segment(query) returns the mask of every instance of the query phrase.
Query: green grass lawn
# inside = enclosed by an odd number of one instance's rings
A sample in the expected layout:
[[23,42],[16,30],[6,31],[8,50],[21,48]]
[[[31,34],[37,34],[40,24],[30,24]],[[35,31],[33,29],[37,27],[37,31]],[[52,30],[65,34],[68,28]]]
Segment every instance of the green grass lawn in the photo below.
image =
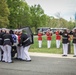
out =
[[[45,53],[49,53],[62,54],[62,41],[59,49],[56,48],[56,42],[55,35],[52,36],[51,47],[49,50],[47,47],[47,42],[45,34],[43,37],[42,44],[42,48],[38,48],[38,39],[36,35],[34,38],[34,44],[32,44],[29,51],[32,52],[36,52]],[[73,44],[71,42],[71,54],[73,54]]]

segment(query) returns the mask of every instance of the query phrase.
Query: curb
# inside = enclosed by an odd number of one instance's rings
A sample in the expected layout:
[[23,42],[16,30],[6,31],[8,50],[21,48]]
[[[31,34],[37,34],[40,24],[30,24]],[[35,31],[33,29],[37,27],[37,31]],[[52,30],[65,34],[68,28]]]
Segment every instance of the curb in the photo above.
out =
[[29,52],[29,55],[32,56],[44,57],[48,57],[61,58],[65,58],[76,59],[76,57],[73,57],[73,54],[69,54],[65,57],[66,56],[62,56],[62,54],[55,54],[45,53],[41,53],[33,52]]

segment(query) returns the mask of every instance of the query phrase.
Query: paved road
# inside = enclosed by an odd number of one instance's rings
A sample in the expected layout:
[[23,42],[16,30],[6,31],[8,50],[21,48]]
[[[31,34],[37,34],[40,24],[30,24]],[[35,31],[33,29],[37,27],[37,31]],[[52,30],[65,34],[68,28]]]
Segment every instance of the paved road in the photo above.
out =
[[0,62],[0,75],[76,75],[76,58],[72,59],[74,58],[68,58],[64,57],[66,58],[60,57],[48,57],[50,56],[46,57],[47,56],[43,57],[45,56],[36,56],[38,55],[34,56],[31,54],[32,61],[30,62],[15,60],[14,59],[14,63],[10,63],[10,64],[2,62]]

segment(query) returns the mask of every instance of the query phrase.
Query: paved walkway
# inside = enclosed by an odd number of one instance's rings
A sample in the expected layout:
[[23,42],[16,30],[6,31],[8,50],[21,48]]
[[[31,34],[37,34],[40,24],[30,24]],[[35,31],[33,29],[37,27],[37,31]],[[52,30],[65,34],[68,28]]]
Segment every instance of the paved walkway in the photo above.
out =
[[65,58],[76,59],[76,57],[73,57],[73,54],[68,54],[68,56],[67,57],[63,57],[62,54],[57,54],[45,53],[41,53],[33,52],[29,52],[30,56],[34,56],[45,57],[50,57],[61,58]]
[[39,53],[33,52],[35,53],[29,52],[30,56],[31,56],[32,60],[31,62],[22,61],[14,59],[14,63],[10,63],[0,62],[0,75],[76,75],[76,57],[72,57],[74,56],[69,54],[67,57],[62,57],[62,54],[55,54],[43,53]]

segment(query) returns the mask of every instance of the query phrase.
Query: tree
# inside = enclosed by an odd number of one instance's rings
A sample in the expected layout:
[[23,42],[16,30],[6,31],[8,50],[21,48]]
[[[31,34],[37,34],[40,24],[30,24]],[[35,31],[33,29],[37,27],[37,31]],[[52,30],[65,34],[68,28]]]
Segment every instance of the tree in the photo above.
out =
[[74,22],[70,21],[68,23],[68,27],[71,31],[75,26]]
[[55,16],[59,19],[57,19],[58,21],[57,25],[58,23],[58,25],[56,26],[61,27],[61,15],[59,11],[58,14],[57,12]]
[[8,17],[10,13],[8,7],[7,2],[6,4],[6,0],[0,0],[0,27],[7,27],[7,26],[9,23]]
[[48,15],[44,14],[40,17],[41,27],[45,27],[43,26],[47,27],[47,16]]
[[9,19],[10,23],[11,24],[7,27],[12,28],[10,27],[14,28],[18,28],[30,25],[31,23],[29,22],[31,22],[29,10],[29,6],[27,4],[24,0],[7,0],[7,2],[10,12]]
[[44,22],[46,21],[42,18],[45,17],[44,12],[44,11],[39,4],[37,5],[31,6],[30,9],[31,16],[32,22],[32,27],[35,27],[35,32],[38,26],[39,27],[43,25],[43,20]]

